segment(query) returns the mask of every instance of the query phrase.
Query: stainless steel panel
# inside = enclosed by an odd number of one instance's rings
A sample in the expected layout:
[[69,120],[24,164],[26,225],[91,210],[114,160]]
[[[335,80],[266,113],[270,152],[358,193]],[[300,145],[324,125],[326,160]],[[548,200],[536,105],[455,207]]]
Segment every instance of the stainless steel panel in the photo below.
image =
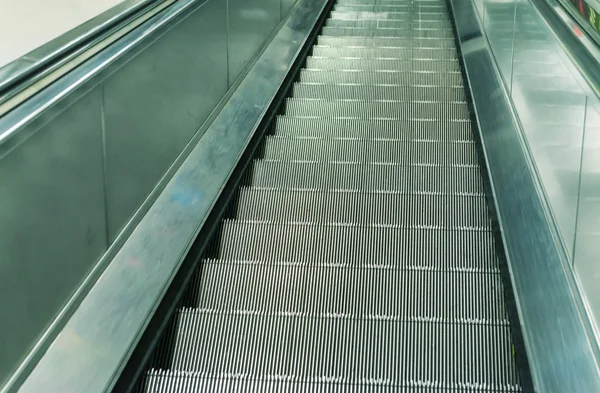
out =
[[233,83],[254,56],[278,23],[280,19],[280,8],[282,5],[281,0],[228,0],[228,20],[229,36],[228,44],[229,58],[228,62],[229,72],[229,81],[230,85]]
[[528,149],[523,145],[521,133],[507,93],[496,73],[490,51],[476,18],[473,3],[460,0],[451,0],[464,62],[479,125],[479,129],[495,196],[495,202],[507,256],[534,384],[536,392],[600,392],[600,372],[595,356],[597,347],[589,330],[585,314],[576,290],[573,286],[574,276],[562,247],[555,239],[555,227],[544,206],[544,196],[538,193],[535,171],[531,164]]
[[586,297],[588,307],[596,322],[596,334],[598,334],[598,321],[600,321],[600,112],[591,105],[587,105],[584,141],[581,164],[581,182],[579,190],[579,200],[577,220],[577,228],[574,257],[574,264],[582,290]]
[[112,75],[104,84],[104,100],[106,123],[107,188],[109,237],[112,242],[124,225],[148,195],[227,91],[226,0],[210,0],[135,57]]
[[[506,87],[510,91],[515,108],[547,198],[560,231],[560,235],[569,255],[573,254],[574,244],[580,160],[586,97],[572,73],[572,67],[560,53],[562,49],[529,0],[485,0],[486,21],[485,25],[487,37]],[[552,134],[558,131],[564,136],[557,138]]]
[[280,0],[281,2],[281,16],[282,18],[286,16],[286,15],[290,10],[293,5],[298,1],[296,0]]
[[326,3],[321,0],[303,0],[233,95],[228,103],[144,217],[49,348],[21,388],[20,392],[72,392],[101,393],[110,388],[146,325],[151,314],[162,297],[190,244],[197,234],[198,227],[206,218],[238,158],[244,148],[263,112],[273,96],[278,90],[306,37]]
[[[103,165],[101,142],[100,90],[96,88],[81,98],[77,97],[62,101],[35,120],[21,127],[17,132],[31,135],[15,147],[6,143],[1,146],[0,175],[2,182],[0,189],[0,309],[2,313],[0,324],[0,387],[5,383],[9,373],[15,369],[73,292],[107,247],[102,169]],[[0,120],[0,129],[4,124]]]

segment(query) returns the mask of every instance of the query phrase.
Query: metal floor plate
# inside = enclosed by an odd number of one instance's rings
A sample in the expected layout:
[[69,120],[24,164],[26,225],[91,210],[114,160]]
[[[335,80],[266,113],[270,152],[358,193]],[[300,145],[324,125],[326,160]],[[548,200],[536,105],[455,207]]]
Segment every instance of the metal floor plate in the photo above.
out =
[[339,0],[284,109],[262,146],[215,241],[154,356],[140,391],[157,393],[274,391],[415,392],[521,392],[514,356],[501,277],[457,54],[446,4],[441,0]]

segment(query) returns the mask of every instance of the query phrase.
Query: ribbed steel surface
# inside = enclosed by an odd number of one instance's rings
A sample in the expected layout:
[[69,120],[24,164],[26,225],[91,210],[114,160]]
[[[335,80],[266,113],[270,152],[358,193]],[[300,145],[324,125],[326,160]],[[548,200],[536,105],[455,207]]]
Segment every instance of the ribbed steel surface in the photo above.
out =
[[218,235],[155,354],[141,389],[146,392],[256,391],[425,392],[521,392],[512,347],[509,324],[503,298],[503,288],[463,83],[445,3],[439,0],[339,0],[282,114],[275,123],[238,192],[229,218],[223,221]]

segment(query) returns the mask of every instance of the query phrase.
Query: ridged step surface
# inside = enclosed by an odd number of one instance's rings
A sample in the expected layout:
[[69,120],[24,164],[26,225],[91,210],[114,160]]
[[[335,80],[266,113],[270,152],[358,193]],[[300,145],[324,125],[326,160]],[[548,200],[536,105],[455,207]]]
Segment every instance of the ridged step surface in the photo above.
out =
[[474,165],[466,166],[408,165],[367,163],[298,162],[261,160],[255,163],[251,173],[253,186],[267,188],[313,190],[376,190],[382,192],[413,193],[454,195],[483,195],[483,186],[478,167]]
[[405,4],[395,5],[379,5],[357,4],[336,4],[334,7],[334,11],[341,12],[373,12],[386,13],[390,12],[399,13],[404,13],[411,16],[411,19],[428,20],[448,20],[448,16],[445,10],[439,6],[431,7],[412,7]]
[[445,39],[454,37],[451,29],[444,30],[432,29],[380,29],[376,28],[338,27],[325,27],[322,32],[324,35],[333,36],[355,36],[378,37],[390,37],[413,38],[443,38]]
[[[406,228],[373,226],[312,225],[308,224],[256,222],[236,220],[225,220],[222,229],[223,241],[215,246],[215,251],[224,260],[260,261],[271,264],[278,263],[288,263],[315,266],[339,265],[348,267],[375,266],[392,268],[457,269],[487,272],[499,272],[498,263],[494,250],[494,240],[491,232],[466,229],[454,231],[428,228]],[[286,247],[272,247],[273,244],[285,244]],[[476,241],[478,248],[471,247]],[[263,242],[255,243],[259,237]]]
[[286,114],[291,116],[306,117],[345,118],[398,119],[464,121],[468,121],[470,117],[468,106],[466,103],[455,102],[443,103],[411,102],[386,102],[366,100],[358,101],[332,100],[314,100],[294,98],[289,98],[286,104]]
[[381,47],[412,48],[455,49],[455,40],[452,38],[439,39],[431,38],[414,38],[410,39],[395,37],[349,36],[320,36],[317,41],[319,45],[346,47],[350,46]]
[[[368,119],[353,119],[335,118],[329,119],[303,118],[288,116],[282,116],[277,119],[275,136],[317,137],[332,138],[361,139],[384,139],[422,142],[429,141],[458,141],[472,142],[472,131],[470,122],[459,121],[453,122],[429,120]],[[339,88],[347,88],[351,92],[362,89],[365,93],[374,95],[380,92],[382,87],[384,92],[396,98],[403,95],[411,96],[415,99],[429,93],[430,88],[420,88],[400,90],[393,86],[367,86],[334,86],[335,92]],[[317,85],[297,84],[295,91],[306,92],[307,94],[314,89],[325,95],[330,94],[329,85]],[[432,88],[438,94],[449,96],[456,94],[456,90],[439,90]]]
[[348,85],[298,83],[294,87],[294,97],[301,99],[347,100],[366,101],[390,101],[411,102],[415,101],[432,102],[465,102],[466,100],[464,89],[460,87],[407,87],[384,85]]
[[140,388],[144,392],[160,393],[235,392],[403,392],[408,393],[521,392],[498,258],[461,71],[445,0],[338,0],[282,111],[260,146],[211,245],[159,345]]
[[300,74],[300,81],[310,83],[333,84],[386,85],[411,86],[451,86],[462,87],[463,85],[461,74],[457,72],[453,73],[413,72],[385,71],[371,71],[357,70],[353,71],[317,70],[303,69]]
[[[253,188],[242,188],[238,197],[238,208],[236,217],[242,220],[272,222],[319,223],[345,225],[359,225],[390,226],[412,228],[420,228],[491,230],[491,223],[486,211],[485,197],[462,195],[402,194],[391,192],[372,192],[341,190],[316,191],[308,190],[278,190]],[[450,203],[454,208],[454,215],[444,214]],[[272,206],[280,206],[274,210]]]
[[338,58],[363,58],[368,59],[373,58],[388,59],[403,59],[424,60],[428,59],[435,60],[456,60],[456,53],[454,49],[407,48],[381,47],[345,47],[317,45],[313,47],[313,56],[317,57]]
[[373,19],[363,20],[333,19],[329,19],[326,28],[358,28],[377,29],[380,31],[388,31],[392,32],[397,31],[411,31],[417,34],[423,30],[436,30],[449,32],[448,37],[453,37],[452,25],[449,21],[445,22],[441,21],[424,21],[420,20],[416,22],[400,20]]
[[444,143],[425,141],[411,142],[392,140],[366,140],[296,138],[287,138],[275,136],[266,138],[264,159],[271,160],[311,162],[385,163],[405,165],[466,166],[477,165],[478,159],[474,143],[466,142],[448,142]]
[[414,60],[392,59],[373,59],[351,58],[338,58],[316,57],[312,56],[307,59],[306,67],[308,69],[336,70],[340,71],[355,70],[370,71],[423,72],[433,72],[442,73],[451,72],[453,73],[460,72],[460,66],[458,61],[454,60]]

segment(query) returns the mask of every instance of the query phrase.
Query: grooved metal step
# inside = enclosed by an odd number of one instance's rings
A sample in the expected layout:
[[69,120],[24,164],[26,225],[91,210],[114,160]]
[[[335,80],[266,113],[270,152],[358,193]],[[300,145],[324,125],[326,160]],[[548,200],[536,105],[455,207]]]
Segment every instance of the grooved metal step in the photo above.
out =
[[408,39],[393,37],[346,37],[322,35],[318,37],[318,44],[326,46],[351,47],[355,46],[362,47],[384,47],[407,48],[432,48],[455,49],[455,40],[450,38],[444,39],[416,38]]
[[334,8],[330,16],[335,19],[368,19],[397,20],[421,20],[431,22],[439,21],[442,22],[446,22],[449,20],[446,14],[439,12],[415,11],[413,12],[404,10],[398,7],[378,7],[342,6]]
[[294,97],[301,99],[349,100],[392,101],[408,102],[412,101],[433,102],[466,102],[466,98],[463,87],[424,87],[402,86],[378,85],[346,85],[303,83],[298,83],[294,85]]
[[[395,268],[385,265],[349,267],[325,261],[315,265],[305,265],[290,263],[271,264],[263,261],[215,260],[206,260],[201,282],[195,283],[204,289],[204,295],[200,297],[197,308],[227,313],[234,309],[266,314],[275,313],[296,313],[307,316],[336,315],[346,315],[361,318],[378,315],[393,317],[403,320],[418,318],[455,320],[484,321],[491,323],[504,323],[506,315],[502,300],[502,286],[500,273],[494,270],[449,268],[441,269],[408,266],[403,268]],[[415,293],[417,300],[411,303],[402,302],[407,292]],[[357,287],[362,287],[369,297],[355,296]],[[266,294],[279,292],[283,295],[273,301]],[[224,302],[220,294],[230,294]],[[233,281],[229,278],[238,276],[240,280]]]
[[[281,262],[311,265],[334,264],[352,267],[358,267],[368,265],[396,268],[420,267],[430,269],[462,269],[498,272],[498,262],[494,248],[494,239],[491,231],[478,231],[467,229],[455,231],[427,228],[410,228],[364,226],[316,225],[297,223],[275,223],[226,220],[221,230],[222,241],[216,247],[215,253],[225,260],[252,261],[262,261],[266,263],[276,263]],[[278,244],[285,244],[285,247],[272,247]]]
[[387,29],[347,27],[339,27],[325,26],[322,31],[322,34],[326,36],[350,36],[373,37],[390,37],[409,38],[430,39],[441,38],[445,39],[449,38],[453,38],[453,33],[451,29],[446,30],[420,29],[422,30],[412,29]]
[[[410,320],[381,317],[362,319],[343,316],[325,316],[273,314],[215,313],[211,310],[181,309],[177,316],[179,326],[185,327],[174,333],[175,347],[187,348],[199,356],[176,355],[173,360],[174,368],[186,372],[199,372],[202,377],[230,378],[265,379],[276,378],[326,383],[336,382],[346,384],[364,383],[370,379],[386,381],[390,386],[404,386],[417,381],[432,383],[444,388],[460,388],[480,381],[490,388],[506,389],[516,382],[514,371],[501,380],[496,372],[494,364],[511,356],[510,336],[505,321],[495,324],[448,320],[430,320],[417,318]],[[291,349],[282,353],[281,346],[285,344]],[[434,355],[440,362],[430,363]],[[330,337],[339,337],[333,343]],[[361,356],[355,356],[359,347]]]
[[479,196],[461,195],[403,194],[391,192],[373,192],[340,190],[286,190],[253,188],[242,188],[239,192],[236,218],[241,220],[275,222],[318,223],[349,225],[395,226],[409,228],[417,228],[421,227],[447,229],[456,229],[491,230],[491,223],[486,208],[485,198]]
[[457,56],[455,50],[451,49],[406,48],[355,47],[342,47],[317,45],[313,47],[313,56],[318,57],[341,58],[374,58],[407,59],[424,60],[428,59],[435,60],[457,60]]
[[302,69],[300,75],[300,81],[308,83],[333,84],[350,84],[373,85],[423,86],[450,86],[463,87],[463,82],[462,77],[460,73],[438,73],[428,72],[366,71],[348,71],[318,70]]
[[448,31],[452,35],[452,25],[450,21],[445,22],[441,21],[416,21],[394,20],[381,20],[373,19],[369,20],[335,19],[329,18],[326,23],[326,27],[349,28],[356,28],[377,29],[386,31],[389,29],[400,29],[417,32],[423,30],[431,30]]
[[298,138],[288,138],[274,136],[266,138],[263,159],[274,160],[317,162],[389,163],[404,164],[439,165],[459,165],[476,166],[478,162],[474,143],[434,142],[418,142],[375,140],[316,139]]
[[402,5],[424,7],[442,7],[444,12],[446,9],[446,4],[444,0],[415,1],[411,0],[340,0],[336,2],[339,4],[350,5],[354,4],[379,5]]
[[[288,116],[278,116],[274,133],[278,136],[315,137],[328,137],[344,139],[384,139],[420,142],[435,141],[443,142],[462,141],[473,141],[473,135],[470,122],[423,121],[399,120],[355,119],[328,119],[300,118]],[[299,83],[298,87],[304,85]]]
[[401,119],[411,119],[422,120],[426,119],[437,120],[445,120],[468,121],[470,117],[468,104],[459,102],[444,103],[414,102],[397,102],[371,101],[315,100],[291,98],[286,101],[285,113],[289,116],[308,117],[341,118]]
[[436,20],[448,20],[449,18],[448,14],[444,10],[437,7],[408,7],[401,5],[368,5],[362,4],[358,5],[336,4],[334,7],[334,11],[339,12],[367,12],[390,13],[405,13],[410,15],[411,19]]
[[458,60],[424,60],[402,59],[384,59],[338,58],[316,57],[312,56],[307,58],[306,69],[336,70],[341,71],[389,71],[412,72],[417,71],[421,72],[452,73],[460,72],[460,65]]
[[428,23],[440,22],[441,24],[445,24],[449,22],[449,18],[444,18],[438,14],[432,14],[438,17],[436,18],[420,18],[420,15],[415,15],[409,12],[379,12],[355,10],[349,11],[341,11],[333,10],[330,15],[331,19],[344,20],[377,20],[400,21],[411,22],[414,26],[416,21],[422,21]]
[[[301,381],[297,382],[287,380],[282,376],[273,376],[269,379],[257,379],[253,380],[238,378],[234,376],[204,376],[197,373],[178,373],[170,370],[165,371],[151,370],[148,377],[148,390],[157,393],[169,393],[212,392],[226,389],[230,392],[271,392],[275,391],[292,392],[309,392],[316,391],[323,385],[339,384],[343,386],[343,393],[394,393],[399,392],[437,393],[441,391],[450,391],[477,392],[479,388],[461,388],[462,384],[452,387],[445,388],[436,387],[437,383],[429,381],[407,381],[402,384],[393,384],[387,380],[371,380],[355,381],[337,380],[333,378],[323,378],[319,380],[308,382]],[[517,386],[489,387],[485,392],[516,392],[520,391]],[[286,357],[277,361],[292,362]],[[173,390],[172,386],[183,386],[177,390]],[[449,340],[458,339],[449,336]],[[352,362],[348,367],[355,366]]]
[[338,0],[281,113],[270,127],[229,206],[217,232],[153,358],[140,390],[149,393],[173,393],[277,391],[446,393],[455,392],[522,392],[513,350],[496,245],[450,18],[444,0]]
[[382,6],[392,6],[412,8],[432,8],[436,9],[440,12],[446,12],[447,8],[445,2],[441,0],[435,1],[424,1],[416,2],[408,0],[400,1],[402,0],[342,0],[335,3],[338,5],[345,5],[349,6],[353,5]]
[[484,190],[479,168],[475,166],[439,166],[374,164],[299,162],[259,160],[255,163],[252,172],[252,183],[255,187],[284,189],[329,190],[373,190],[383,192],[416,193],[427,193],[457,195],[483,195]]

